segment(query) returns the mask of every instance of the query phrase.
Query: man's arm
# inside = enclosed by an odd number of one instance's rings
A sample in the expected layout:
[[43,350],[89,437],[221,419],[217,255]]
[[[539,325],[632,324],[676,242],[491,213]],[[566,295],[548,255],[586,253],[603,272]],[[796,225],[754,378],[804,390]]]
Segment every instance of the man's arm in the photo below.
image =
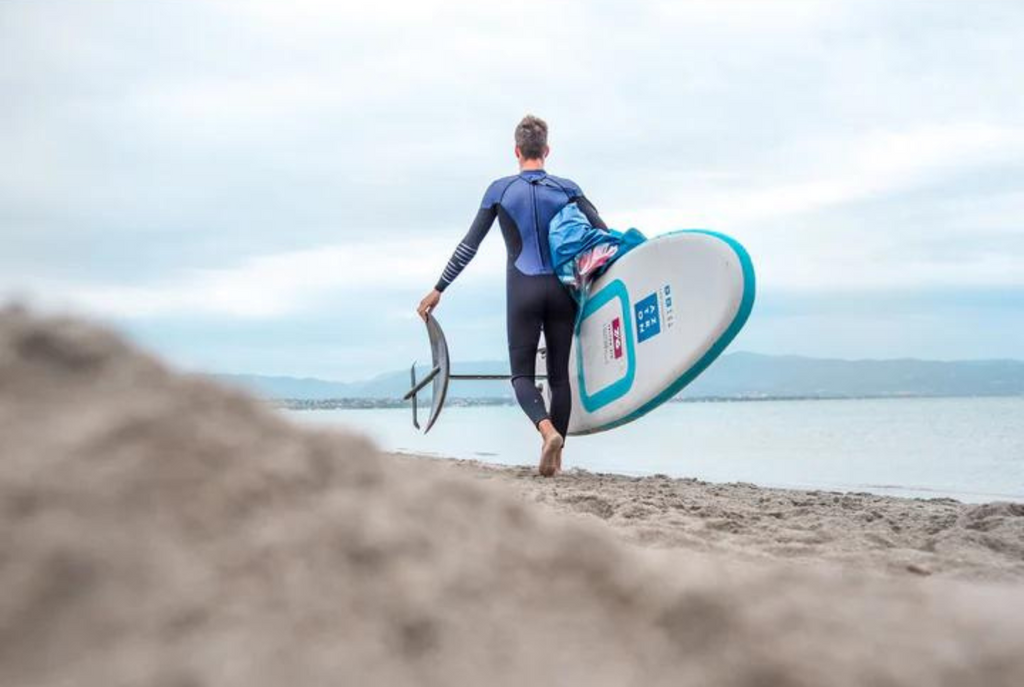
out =
[[456,248],[435,287],[438,292],[443,292],[456,278],[469,263],[475,255],[482,241],[491,227],[497,214],[496,206],[492,205],[480,208],[468,232]]
[[454,251],[434,289],[422,299],[416,310],[425,321],[440,302],[442,292],[450,285],[474,257],[480,244],[488,232],[497,215],[497,206],[501,196],[494,198],[493,193],[497,182],[490,186],[485,194],[480,208],[466,235]]
[[596,208],[586,197],[581,194],[574,199],[574,201],[587,218],[593,227],[607,231],[608,227],[601,218]]

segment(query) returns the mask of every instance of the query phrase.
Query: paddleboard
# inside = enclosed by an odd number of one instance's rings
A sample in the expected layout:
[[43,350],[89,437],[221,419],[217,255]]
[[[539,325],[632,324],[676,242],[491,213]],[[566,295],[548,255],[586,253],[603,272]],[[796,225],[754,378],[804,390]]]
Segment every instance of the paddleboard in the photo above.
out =
[[568,434],[581,435],[608,430],[637,419],[678,393],[712,363],[725,349],[746,322],[754,303],[755,279],[752,263],[745,249],[736,240],[719,233],[701,230],[684,230],[654,237],[617,260],[591,287],[580,317],[570,359],[570,378],[574,400]]

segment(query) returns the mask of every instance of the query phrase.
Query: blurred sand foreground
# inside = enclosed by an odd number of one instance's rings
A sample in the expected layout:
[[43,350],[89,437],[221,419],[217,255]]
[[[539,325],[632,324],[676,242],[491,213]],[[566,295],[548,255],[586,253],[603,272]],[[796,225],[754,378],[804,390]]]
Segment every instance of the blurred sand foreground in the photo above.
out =
[[299,429],[260,404],[201,379],[177,375],[103,331],[79,322],[46,320],[9,308],[0,319],[0,685],[163,685],[179,687],[209,685],[1009,685],[1024,685],[1024,511],[1008,504],[981,506],[712,485],[660,478],[642,480],[577,473],[542,482],[521,471],[380,456],[364,439]]

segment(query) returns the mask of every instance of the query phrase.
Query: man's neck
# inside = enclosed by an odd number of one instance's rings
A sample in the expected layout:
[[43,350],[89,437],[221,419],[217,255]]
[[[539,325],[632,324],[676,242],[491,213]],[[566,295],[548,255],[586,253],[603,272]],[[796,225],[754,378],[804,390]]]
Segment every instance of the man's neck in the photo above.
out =
[[544,167],[544,159],[527,159],[525,160],[520,160],[519,165],[520,171],[542,171]]

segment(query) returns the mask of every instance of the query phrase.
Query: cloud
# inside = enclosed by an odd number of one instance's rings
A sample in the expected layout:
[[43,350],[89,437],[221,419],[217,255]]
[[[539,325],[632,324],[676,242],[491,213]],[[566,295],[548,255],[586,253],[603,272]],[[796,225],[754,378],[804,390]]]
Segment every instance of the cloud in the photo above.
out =
[[[985,194],[985,203],[971,203],[967,209],[949,204],[949,181],[965,186],[973,173],[1009,167],[1012,175],[1021,171],[1011,167],[1024,157],[1024,129],[965,122],[957,125],[930,125],[906,131],[874,131],[855,137],[799,140],[777,150],[755,168],[730,175],[690,180],[685,189],[664,205],[612,213],[612,224],[637,226],[653,234],[683,227],[713,227],[741,238],[753,254],[763,286],[794,291],[952,287],[1024,287],[1024,251],[1019,240],[1023,235],[1024,197],[1017,190],[974,191]],[[922,197],[930,212],[926,223],[920,215],[907,220],[907,209],[921,205]],[[881,203],[887,215],[872,209]]]
[[[114,284],[59,288],[51,283],[40,291],[65,294],[48,302],[49,307],[77,307],[109,319],[123,319],[215,315],[241,319],[273,319],[316,310],[332,300],[342,304],[350,296],[384,298],[390,293],[402,293],[422,287],[424,292],[435,282],[450,254],[453,242],[436,239],[352,243],[248,258],[236,266],[217,269],[185,270],[151,284],[134,286]],[[492,250],[483,252],[464,274],[460,283],[470,284],[503,274],[503,257]]]
[[[981,3],[964,13],[961,3],[697,1],[548,3],[540,15],[514,3],[447,1],[344,3],[321,1],[100,2],[0,2],[0,82],[0,146],[6,161],[0,168],[0,294],[29,291],[42,302],[87,309],[145,329],[155,342],[179,317],[220,318],[239,327],[358,313],[352,294],[368,294],[381,312],[407,312],[410,297],[430,287],[468,223],[490,178],[511,172],[510,127],[526,110],[546,116],[552,125],[552,170],[578,180],[613,226],[637,226],[651,234],[685,226],[708,226],[735,235],[751,250],[764,294],[864,293],[884,304],[887,290],[1024,289],[1023,105],[1018,88],[1024,77],[1024,8],[1018,3]],[[502,241],[490,236],[481,255],[445,301],[462,318],[500,318]],[[462,340],[492,347],[503,335],[479,335],[471,322],[450,322]],[[488,289],[498,293],[482,312],[478,296]]]
[[997,127],[980,123],[976,124],[932,125],[909,131],[878,131],[844,140],[834,140],[801,142],[804,162],[801,179],[780,184],[771,182],[765,173],[757,187],[744,194],[733,194],[732,202],[720,197],[710,201],[711,212],[727,224],[751,222],[801,214],[925,186],[953,172],[1020,159],[1024,152],[1024,128]]

